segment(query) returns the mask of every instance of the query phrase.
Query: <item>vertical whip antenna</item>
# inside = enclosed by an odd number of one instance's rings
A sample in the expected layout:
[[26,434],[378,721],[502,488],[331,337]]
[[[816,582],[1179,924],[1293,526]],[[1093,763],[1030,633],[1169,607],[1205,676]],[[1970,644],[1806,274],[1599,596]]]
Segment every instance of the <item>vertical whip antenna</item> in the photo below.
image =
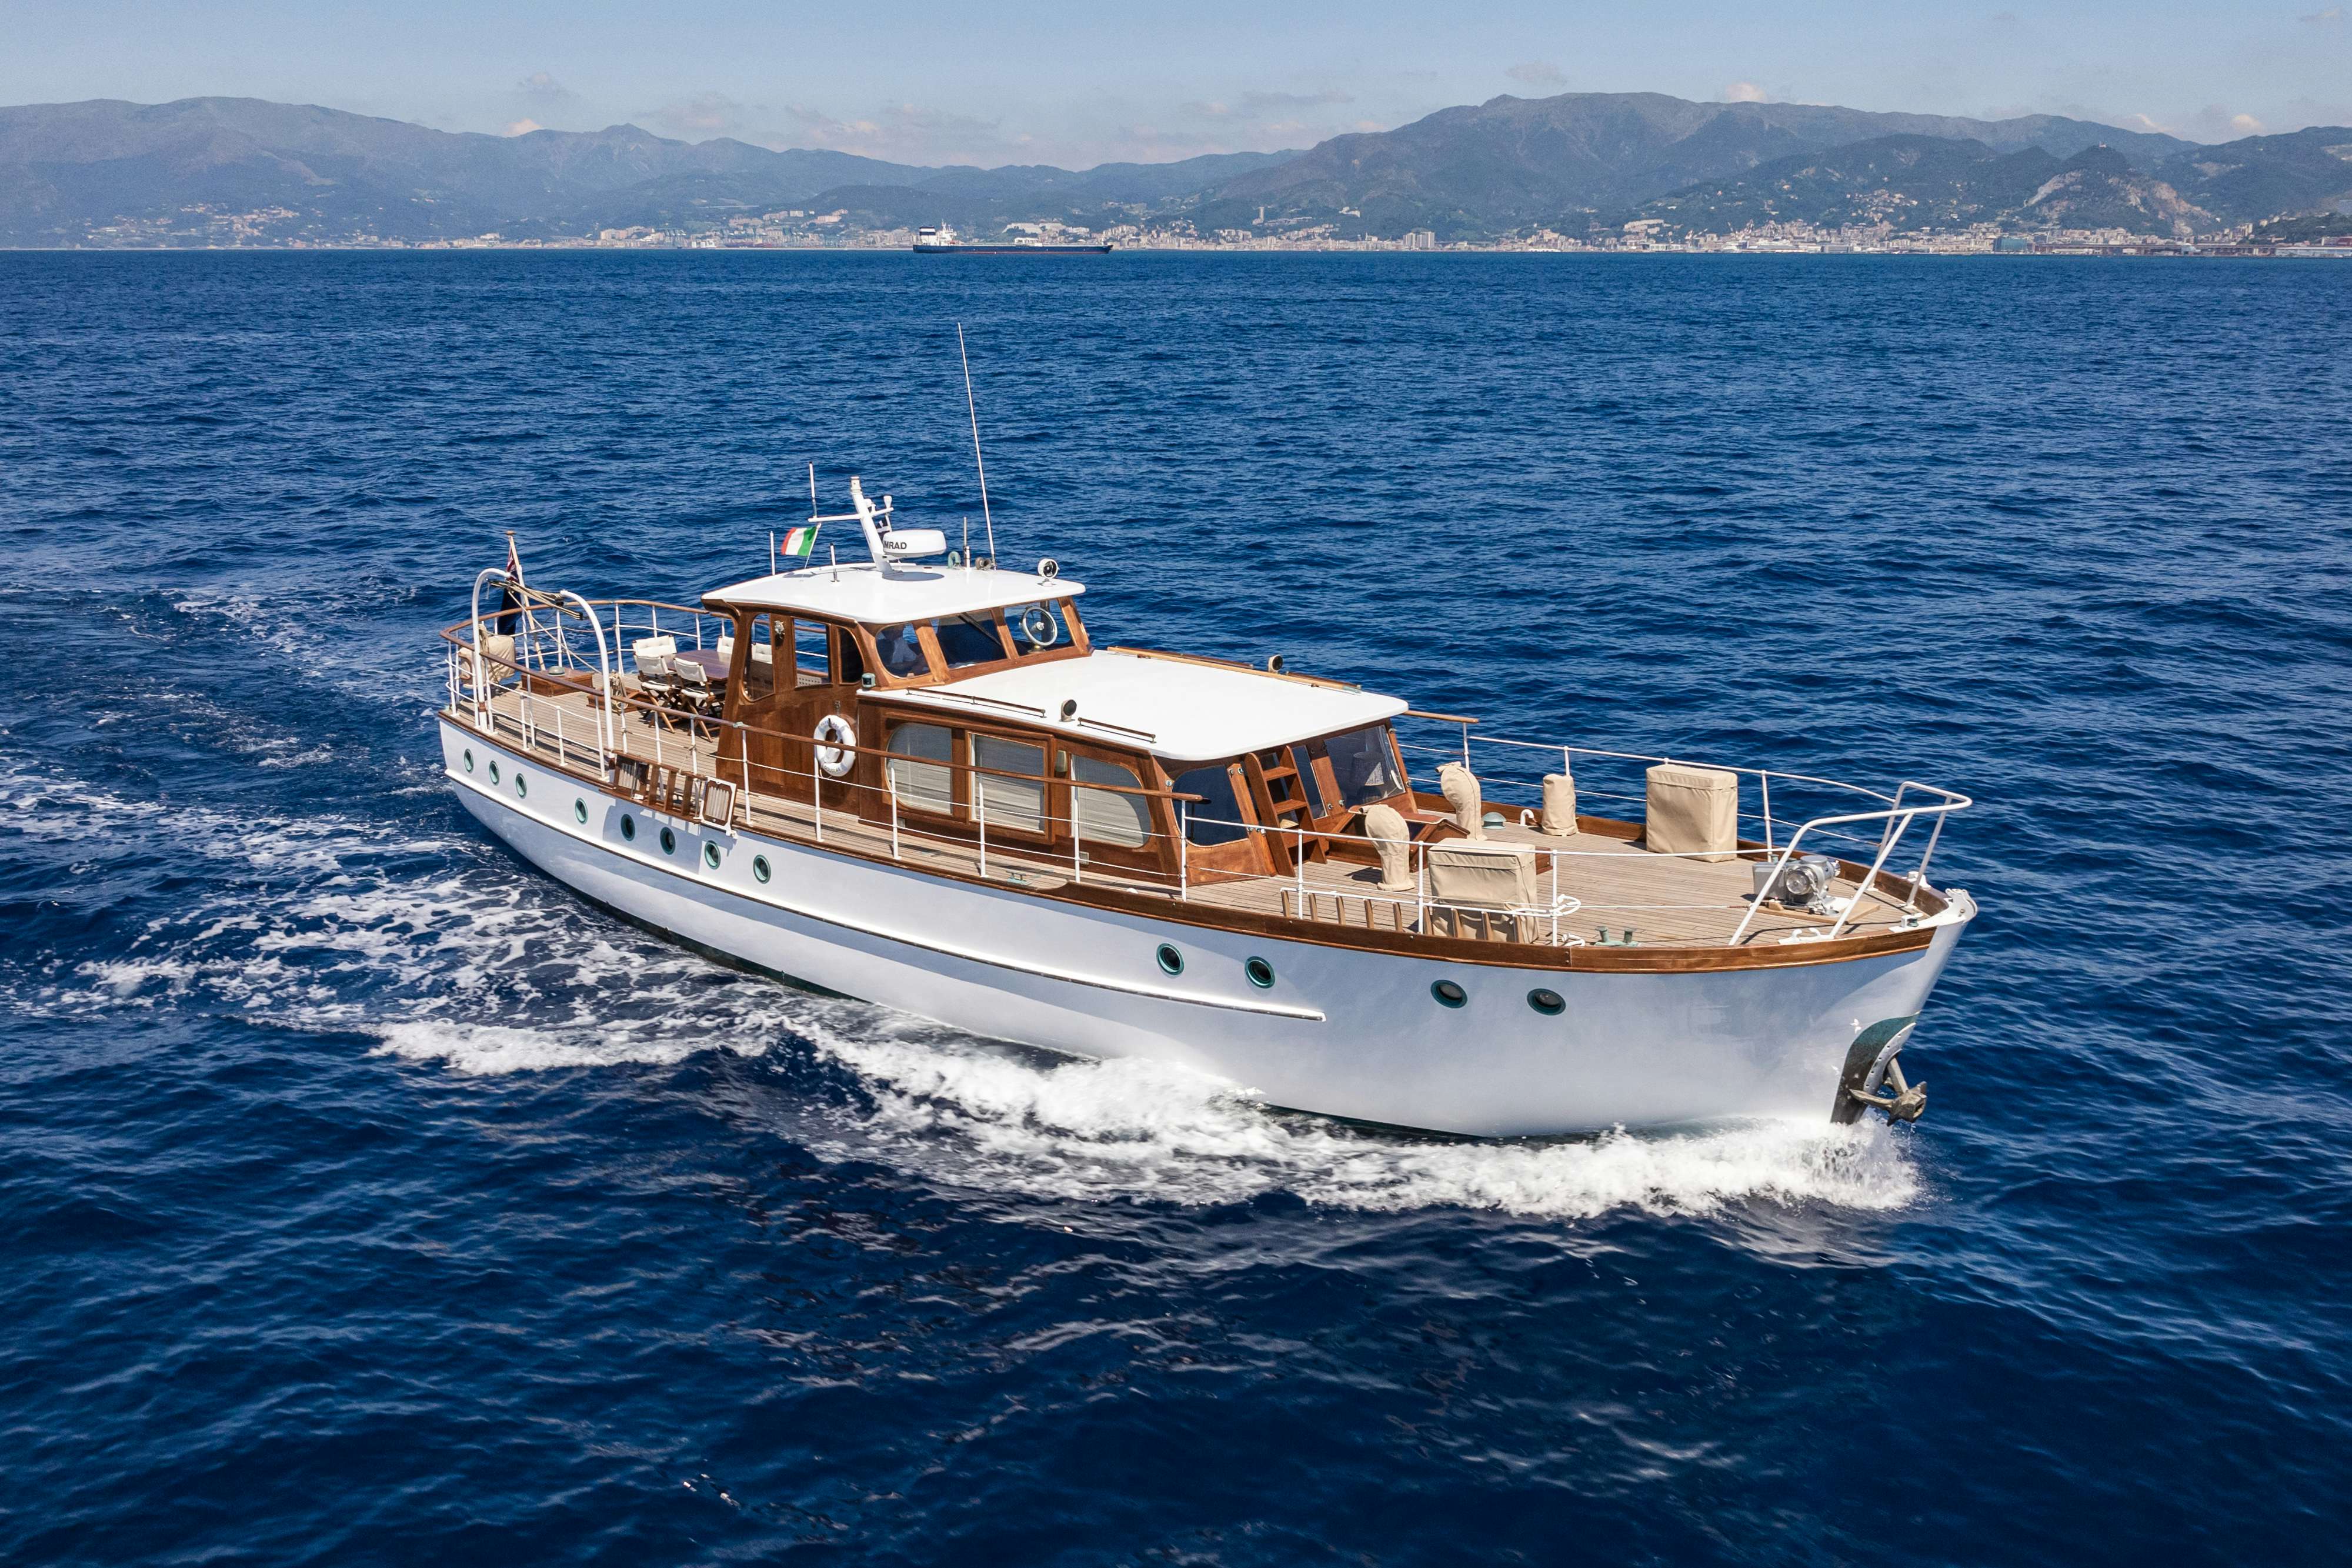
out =
[[992,564],[996,561],[996,551],[992,530],[992,515],[990,510],[981,445],[963,328],[958,322],[959,350],[967,392],[967,402],[975,454],[975,462],[983,506],[984,527]]

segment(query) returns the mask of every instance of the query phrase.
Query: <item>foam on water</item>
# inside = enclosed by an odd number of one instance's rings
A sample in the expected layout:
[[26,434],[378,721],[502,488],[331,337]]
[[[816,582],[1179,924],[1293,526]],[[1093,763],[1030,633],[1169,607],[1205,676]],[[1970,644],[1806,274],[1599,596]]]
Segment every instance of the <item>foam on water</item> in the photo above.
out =
[[1766,1121],[1692,1133],[1501,1143],[1428,1140],[1381,1133],[1313,1117],[1269,1112],[1249,1089],[1173,1065],[1144,1060],[1041,1062],[918,1024],[886,1023],[851,1032],[841,1019],[810,1019],[803,1026],[824,1055],[854,1071],[871,1101],[871,1113],[829,1152],[889,1159],[945,1182],[1057,1198],[1132,1198],[1187,1205],[1221,1205],[1278,1191],[1336,1208],[1394,1211],[1449,1205],[1576,1219],[1626,1206],[1654,1213],[1709,1214],[1734,1201],[1820,1202],[1874,1210],[1901,1207],[1918,1195],[1918,1176],[1896,1138],[1875,1127]]

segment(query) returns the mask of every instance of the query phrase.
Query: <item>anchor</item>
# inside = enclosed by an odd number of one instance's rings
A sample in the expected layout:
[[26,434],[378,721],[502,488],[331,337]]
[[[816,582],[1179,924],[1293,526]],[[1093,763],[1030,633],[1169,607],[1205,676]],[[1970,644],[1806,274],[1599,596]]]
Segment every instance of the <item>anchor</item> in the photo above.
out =
[[[1843,1125],[1856,1121],[1866,1108],[1885,1113],[1891,1123],[1916,1121],[1926,1108],[1926,1085],[1906,1083],[1897,1058],[1917,1021],[1915,1016],[1881,1021],[1860,1032],[1850,1048],[1832,1111],[1832,1122]],[[1890,1087],[1893,1093],[1880,1092]]]

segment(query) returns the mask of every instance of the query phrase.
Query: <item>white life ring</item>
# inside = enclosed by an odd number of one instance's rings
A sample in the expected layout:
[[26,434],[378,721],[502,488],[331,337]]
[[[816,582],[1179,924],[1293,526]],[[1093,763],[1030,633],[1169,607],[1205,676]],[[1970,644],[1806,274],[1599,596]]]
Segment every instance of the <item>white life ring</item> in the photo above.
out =
[[856,731],[849,721],[841,714],[827,714],[814,726],[814,738],[817,743],[814,757],[818,768],[828,777],[836,779],[845,776],[851,770],[855,754],[849,748],[856,745]]

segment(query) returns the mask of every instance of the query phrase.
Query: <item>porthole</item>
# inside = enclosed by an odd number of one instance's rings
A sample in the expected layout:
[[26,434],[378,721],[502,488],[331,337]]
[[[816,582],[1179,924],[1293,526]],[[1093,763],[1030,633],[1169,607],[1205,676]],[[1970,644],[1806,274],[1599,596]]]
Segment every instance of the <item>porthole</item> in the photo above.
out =
[[1159,966],[1166,974],[1172,976],[1181,974],[1184,965],[1183,956],[1174,945],[1162,943],[1158,947],[1156,956]]
[[770,881],[772,871],[769,861],[763,855],[758,855],[753,858],[752,870],[756,880],[763,884]]
[[1557,1016],[1565,1011],[1565,1001],[1558,993],[1550,989],[1538,987],[1528,992],[1527,1001],[1531,1009],[1545,1016]]
[[488,779],[494,786],[500,782],[500,771],[498,763],[492,762],[488,769]]
[[625,813],[621,820],[622,835],[625,840],[633,841],[636,834],[636,829],[633,816]]
[[1252,984],[1260,989],[1270,989],[1275,982],[1275,973],[1270,963],[1262,958],[1254,956],[1244,963],[1244,974]]
[[674,854],[676,846],[676,837],[673,829],[666,826],[660,831],[660,842],[663,852],[667,855]]
[[707,866],[716,870],[720,864],[721,856],[719,847],[715,842],[706,841],[704,845],[703,857]]
[[1443,979],[1433,983],[1430,988],[1432,996],[1442,1005],[1450,1008],[1459,1008],[1465,1005],[1467,1000],[1467,991],[1456,982]]
[[588,821],[588,810],[583,798],[575,799],[574,812],[576,820],[583,825]]
[[515,776],[514,786],[519,798],[527,797],[527,778],[520,773]]
[[471,773],[475,769],[475,758],[469,747],[463,752],[463,764],[465,772]]

